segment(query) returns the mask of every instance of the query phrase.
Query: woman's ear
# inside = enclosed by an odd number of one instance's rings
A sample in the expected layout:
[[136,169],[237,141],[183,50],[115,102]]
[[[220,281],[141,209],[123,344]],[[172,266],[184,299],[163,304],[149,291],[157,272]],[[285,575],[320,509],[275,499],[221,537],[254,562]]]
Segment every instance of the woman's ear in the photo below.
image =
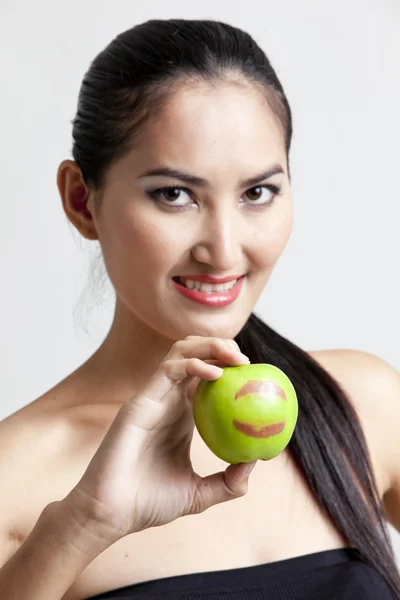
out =
[[57,184],[62,201],[64,210],[68,218],[85,239],[94,240],[99,239],[91,210],[89,208],[93,194],[84,181],[81,170],[75,161],[71,160],[64,160],[59,166],[57,176]]

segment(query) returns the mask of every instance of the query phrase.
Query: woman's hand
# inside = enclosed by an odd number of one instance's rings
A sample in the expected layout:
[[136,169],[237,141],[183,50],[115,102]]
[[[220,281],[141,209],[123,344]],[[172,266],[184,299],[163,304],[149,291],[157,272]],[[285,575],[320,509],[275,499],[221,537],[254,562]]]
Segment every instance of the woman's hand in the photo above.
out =
[[194,427],[192,400],[195,389],[200,379],[215,380],[223,373],[215,371],[217,364],[231,366],[246,364],[248,360],[233,340],[195,336],[190,336],[174,344],[157,370],[140,392],[129,399],[122,406],[80,481],[64,500],[72,507],[77,519],[97,527],[99,534],[110,536],[110,544],[131,533],[168,523],[182,516],[199,513],[216,504],[243,496],[247,491],[247,477],[254,463],[231,465],[224,471],[202,478],[193,471],[190,456],[190,448]]

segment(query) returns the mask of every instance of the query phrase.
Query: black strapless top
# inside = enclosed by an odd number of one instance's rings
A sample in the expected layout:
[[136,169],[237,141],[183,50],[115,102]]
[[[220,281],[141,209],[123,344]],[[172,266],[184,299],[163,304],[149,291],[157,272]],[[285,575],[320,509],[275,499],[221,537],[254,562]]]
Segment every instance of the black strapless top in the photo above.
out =
[[344,548],[324,551],[255,566],[175,576],[152,580],[122,587],[87,598],[84,600],[133,600],[137,598],[172,600],[348,600],[397,600],[379,573],[361,560],[359,554],[355,549]]

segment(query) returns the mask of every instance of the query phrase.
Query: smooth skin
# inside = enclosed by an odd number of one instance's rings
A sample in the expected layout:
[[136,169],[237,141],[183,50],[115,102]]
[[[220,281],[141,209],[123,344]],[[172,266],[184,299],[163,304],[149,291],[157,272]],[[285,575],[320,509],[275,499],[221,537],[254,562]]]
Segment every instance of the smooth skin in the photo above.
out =
[[[110,167],[103,188],[96,192],[87,188],[77,165],[69,159],[60,164],[57,181],[64,209],[69,220],[87,240],[99,240],[117,300],[113,323],[103,344],[82,366],[45,394],[1,423],[0,453],[14,458],[0,462],[0,479],[9,493],[0,510],[0,558],[3,562],[19,548],[48,502],[68,497],[78,511],[89,511],[111,537],[125,535],[92,562],[63,598],[72,600],[151,578],[197,571],[239,567],[346,545],[336,530],[321,512],[287,451],[272,461],[258,462],[247,485],[243,466],[225,469],[196,434],[187,409],[198,377],[205,377],[206,360],[231,365],[234,355],[218,355],[216,338],[230,341],[241,329],[258,300],[288,242],[293,224],[293,210],[282,130],[261,93],[245,82],[234,81],[211,86],[204,83],[182,87],[173,95],[156,122],[144,127],[134,147]],[[345,387],[359,415],[368,443],[379,491],[391,522],[400,530],[400,453],[397,441],[400,418],[400,374],[380,358],[363,352],[337,349],[309,353]],[[242,292],[232,305],[218,309],[196,304],[178,294],[170,278],[192,273],[222,276],[246,274]],[[172,448],[162,454],[162,430],[147,422],[149,405],[158,411],[158,425],[176,411],[186,417],[166,426],[177,435],[177,457],[186,457],[192,431],[190,455],[195,470],[172,461]],[[154,496],[151,477],[143,487],[144,496],[135,495],[135,480],[163,467],[181,483],[174,496],[166,481],[159,497]],[[164,176],[142,176],[146,171],[165,166],[205,179],[202,184]],[[278,165],[283,171],[248,187],[240,183]],[[181,193],[167,193],[156,202],[147,194],[157,188],[185,186]],[[177,361],[190,367],[187,386],[176,382]],[[272,205],[273,193],[264,186],[272,184],[282,188]],[[119,494],[126,470],[130,473],[122,498]],[[161,512],[167,493],[174,503]],[[170,405],[163,404],[168,379]],[[213,532],[213,553],[209,552],[209,531]],[[116,521],[111,518],[116,509],[124,516]],[[131,500],[139,509],[132,519]],[[185,205],[184,210],[171,209],[170,204]],[[34,490],[26,504],[26,488]],[[190,518],[176,518],[192,510]],[[150,439],[147,453],[141,451]],[[208,355],[201,344],[208,343]],[[105,478],[95,480],[100,471]]]

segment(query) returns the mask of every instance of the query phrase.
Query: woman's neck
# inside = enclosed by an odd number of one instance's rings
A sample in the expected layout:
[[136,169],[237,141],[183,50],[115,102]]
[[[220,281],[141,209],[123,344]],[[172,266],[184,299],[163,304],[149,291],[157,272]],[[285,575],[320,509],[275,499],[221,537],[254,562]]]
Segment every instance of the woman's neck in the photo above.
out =
[[[137,319],[122,303],[117,301],[113,321],[109,331],[104,340],[93,354],[61,383],[63,387],[70,383],[72,387],[84,391],[84,404],[121,404],[131,395],[141,389],[157,369],[174,342],[150,328],[144,323]],[[79,402],[78,397],[75,402]]]

